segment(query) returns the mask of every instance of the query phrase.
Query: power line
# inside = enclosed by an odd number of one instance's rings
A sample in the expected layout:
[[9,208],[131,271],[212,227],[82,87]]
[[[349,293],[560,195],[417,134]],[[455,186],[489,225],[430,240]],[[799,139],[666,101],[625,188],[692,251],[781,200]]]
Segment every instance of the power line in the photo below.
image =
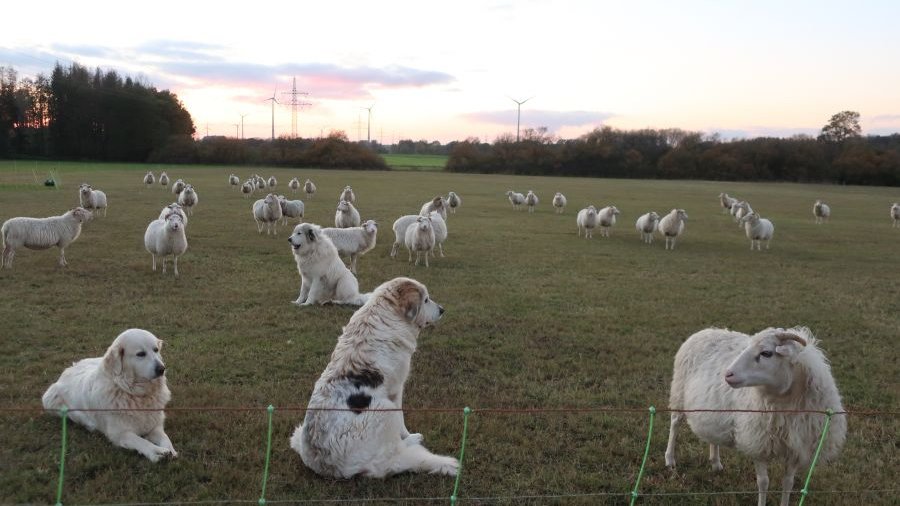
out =
[[292,112],[292,138],[297,138],[298,133],[297,110],[298,106],[302,106],[311,105],[311,103],[298,100],[297,96],[308,96],[309,92],[301,92],[297,91],[296,82],[296,77],[293,77],[293,84],[291,92],[283,92],[284,95],[290,95],[291,99],[288,104],[291,106]]

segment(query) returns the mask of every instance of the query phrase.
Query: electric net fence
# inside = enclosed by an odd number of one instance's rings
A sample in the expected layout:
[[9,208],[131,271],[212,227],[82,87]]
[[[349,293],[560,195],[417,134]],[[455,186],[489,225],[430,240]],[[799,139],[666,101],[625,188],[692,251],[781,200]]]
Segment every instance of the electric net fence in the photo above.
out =
[[[640,485],[645,472],[653,434],[656,415],[660,413],[743,413],[800,415],[805,414],[824,415],[824,420],[817,445],[800,491],[798,506],[803,506],[810,493],[810,483],[833,416],[900,416],[900,411],[855,410],[851,411],[811,410],[672,409],[599,407],[577,408],[450,408],[446,407],[424,408],[355,409],[347,408],[314,408],[302,406],[288,406],[277,409],[284,412],[333,411],[351,412],[462,413],[462,424],[459,451],[459,464],[450,495],[438,497],[402,497],[268,500],[266,494],[271,459],[273,418],[276,407],[270,404],[268,407],[252,406],[193,406],[164,408],[164,412],[244,412],[263,411],[267,413],[264,462],[259,498],[255,500],[245,499],[116,503],[122,506],[176,505],[213,505],[231,503],[266,505],[292,503],[301,504],[373,503],[377,502],[416,503],[449,502],[451,506],[464,502],[522,501],[603,498],[621,498],[623,502],[633,506],[640,497],[659,498],[756,495],[759,490],[702,492],[640,492]],[[463,475],[467,442],[469,438],[469,418],[473,415],[488,415],[589,414],[594,413],[649,413],[646,442],[632,491],[534,495],[481,496],[462,497],[458,496]],[[117,408],[113,409],[63,408],[57,411],[36,407],[0,407],[0,413],[43,412],[57,412],[61,418],[61,437],[58,479],[56,486],[55,506],[63,506],[63,498],[68,437],[68,414],[74,412],[161,411],[153,408]],[[857,491],[823,490],[814,493],[825,495],[899,494],[900,488]],[[772,494],[779,494],[781,490],[768,490]]]

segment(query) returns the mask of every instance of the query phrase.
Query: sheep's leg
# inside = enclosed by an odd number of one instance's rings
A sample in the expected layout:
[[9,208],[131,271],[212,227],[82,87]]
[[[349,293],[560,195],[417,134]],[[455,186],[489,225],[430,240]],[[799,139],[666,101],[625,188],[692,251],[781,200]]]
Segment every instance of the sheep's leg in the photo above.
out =
[[15,254],[15,249],[8,245],[4,249],[4,255],[6,260],[5,264],[7,268],[12,268],[13,259]]
[[428,256],[429,251],[431,252],[432,256],[434,255],[433,250],[433,246],[432,249],[425,252],[425,263],[426,267],[429,267],[429,259],[428,261],[429,254]]
[[152,258],[152,269],[155,273],[156,269],[156,259],[155,254],[151,254]]
[[60,253],[59,264],[62,268],[63,267],[67,266],[67,262],[65,256],[64,249],[62,246],[60,249]]
[[781,506],[788,506],[790,502],[790,495],[793,488],[795,475],[797,467],[792,464],[787,464],[785,468],[782,484]]
[[[414,266],[418,266],[419,261],[420,257],[420,251],[417,250],[416,253],[416,258]],[[426,260],[427,258],[427,253],[426,255]]]
[[709,460],[711,467],[713,471],[721,471],[723,468],[720,458],[720,449],[719,445],[711,444],[709,446]]
[[260,233],[261,235],[262,229],[262,224],[260,221],[256,220],[257,230],[258,228],[258,233]]
[[162,262],[162,273],[165,274],[166,272],[166,257],[164,254],[161,258]]
[[174,274],[176,278],[179,275],[177,265],[178,255],[174,256],[173,264],[174,266]]
[[670,427],[668,443],[665,453],[665,458],[666,466],[670,468],[674,468],[676,464],[675,459],[675,448],[678,425],[684,415],[681,413],[672,412],[670,416]]
[[408,253],[408,263],[412,262],[411,250],[408,248],[407,247]]
[[390,257],[393,258],[395,257],[398,251],[399,247],[399,242],[394,242],[390,253]]
[[767,462],[755,462],[755,467],[757,476],[758,494],[758,506],[766,506],[766,495],[769,484],[769,480],[767,470]]
[[440,254],[442,258],[445,257],[442,246],[442,243],[439,243],[438,246],[439,246]]

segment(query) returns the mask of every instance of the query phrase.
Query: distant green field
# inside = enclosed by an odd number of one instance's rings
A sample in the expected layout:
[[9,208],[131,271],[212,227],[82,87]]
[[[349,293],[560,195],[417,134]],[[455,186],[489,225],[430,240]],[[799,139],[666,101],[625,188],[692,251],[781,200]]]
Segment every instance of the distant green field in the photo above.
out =
[[[77,183],[88,182],[109,195],[109,216],[93,219],[67,251],[68,268],[57,268],[58,251],[19,251],[13,269],[0,270],[0,503],[54,503],[59,466],[60,420],[52,415],[3,408],[40,406],[41,393],[76,359],[101,355],[119,332],[130,327],[146,328],[163,339],[173,408],[211,406],[258,409],[230,411],[170,411],[165,427],[181,456],[155,465],[131,451],[115,448],[101,435],[71,424],[62,503],[139,503],[258,500],[264,462],[267,404],[275,406],[269,501],[355,499],[393,505],[393,498],[448,498],[454,483],[449,477],[407,474],[384,480],[326,480],[308,470],[287,442],[317,381],[353,308],[293,306],[300,280],[282,227],[276,237],[258,234],[250,212],[251,201],[227,185],[227,174],[276,176],[285,195],[289,178],[313,179],[320,191],[306,203],[306,221],[331,225],[341,188],[352,184],[363,219],[376,219],[381,227],[377,247],[359,259],[359,284],[366,292],[394,276],[413,276],[448,310],[439,324],[421,334],[404,397],[407,424],[436,454],[459,455],[463,406],[472,406],[459,504],[624,504],[636,478],[647,435],[647,406],[666,407],[674,353],[689,334],[713,325],[752,333],[769,326],[808,325],[821,340],[848,410],[899,411],[900,280],[897,264],[900,230],[892,229],[887,208],[900,198],[900,189],[816,185],[530,177],[419,172],[406,173],[212,167],[0,162],[0,218],[56,215],[77,204]],[[846,446],[839,460],[816,468],[806,505],[897,504],[899,416],[851,416]],[[677,472],[663,465],[669,417],[657,418],[641,493],[699,495],[640,497],[639,505],[742,505],[756,502],[753,462],[732,450],[723,449],[724,472],[710,473],[706,448],[682,425]],[[141,185],[144,171],[162,169],[195,185],[201,200],[188,224],[189,251],[179,260],[180,279],[153,273],[142,240],[146,226],[173,197],[169,189]],[[429,269],[408,264],[406,251],[391,259],[392,221],[451,189],[463,198],[461,209],[448,217],[449,239]],[[746,199],[777,226],[771,251],[751,252],[745,235],[719,207],[717,196],[722,190]],[[683,206],[691,217],[675,251],[664,251],[662,241],[642,245],[633,221],[648,210],[664,211]],[[576,238],[575,212],[586,205],[614,204],[623,212],[610,238]],[[593,407],[636,408],[639,413],[479,413],[482,408],[589,408]],[[513,211],[504,192],[534,190],[542,200],[534,214]],[[832,205],[832,222],[816,227],[810,208],[817,197]],[[560,216],[549,204],[556,191],[565,193],[571,206]],[[57,190],[40,185],[49,170],[57,170],[62,186]],[[770,490],[780,489],[780,466],[773,466]],[[454,412],[416,412],[415,408],[454,408]],[[793,486],[799,490],[804,469]]]
[[411,170],[430,171],[443,170],[446,164],[448,157],[444,155],[395,155],[389,154],[387,155],[382,155],[391,169],[398,170]]

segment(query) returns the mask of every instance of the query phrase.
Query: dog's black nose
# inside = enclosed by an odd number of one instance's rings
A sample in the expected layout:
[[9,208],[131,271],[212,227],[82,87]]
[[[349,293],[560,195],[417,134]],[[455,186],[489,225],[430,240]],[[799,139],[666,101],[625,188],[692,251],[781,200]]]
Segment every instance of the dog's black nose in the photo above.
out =
[[439,315],[442,315],[445,311],[445,309],[441,306],[439,306]]
[[163,375],[166,369],[164,365],[160,364],[157,364],[155,371],[156,372],[156,376],[158,377]]
[[287,241],[290,242],[291,242],[291,238],[288,238]]

